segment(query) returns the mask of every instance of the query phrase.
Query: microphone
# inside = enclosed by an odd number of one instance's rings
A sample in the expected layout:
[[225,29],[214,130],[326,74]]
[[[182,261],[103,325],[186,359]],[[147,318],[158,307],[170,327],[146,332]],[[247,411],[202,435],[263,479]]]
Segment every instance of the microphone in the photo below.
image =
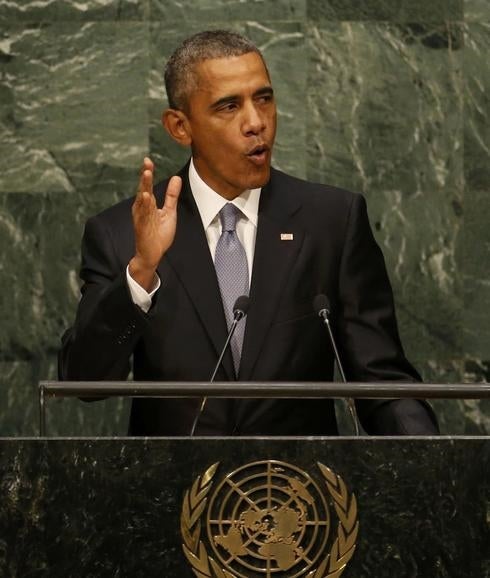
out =
[[[236,328],[239,321],[246,316],[249,308],[250,298],[246,295],[242,295],[237,298],[233,307],[233,319],[228,335],[209,382],[213,383],[229,345]],[[202,397],[201,405],[195,417],[190,433],[190,437],[193,437],[198,422],[204,410],[207,401],[207,397]]]
[[[330,312],[329,307],[330,309],[329,300],[325,294],[318,294],[313,301],[313,306],[318,315],[323,321],[328,331],[330,342],[332,347],[339,372],[344,383],[347,383],[345,375],[331,327],[329,318]],[[360,435],[359,422],[353,398],[347,398],[346,400],[350,415],[354,425],[356,437]]]

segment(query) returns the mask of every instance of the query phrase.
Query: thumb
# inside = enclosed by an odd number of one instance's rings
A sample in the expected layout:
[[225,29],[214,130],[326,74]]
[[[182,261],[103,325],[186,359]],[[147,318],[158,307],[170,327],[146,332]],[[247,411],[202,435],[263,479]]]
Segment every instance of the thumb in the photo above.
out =
[[182,185],[182,181],[181,177],[177,176],[173,176],[169,181],[166,192],[165,196],[165,200],[163,208],[172,211],[176,210],[178,199],[181,191]]

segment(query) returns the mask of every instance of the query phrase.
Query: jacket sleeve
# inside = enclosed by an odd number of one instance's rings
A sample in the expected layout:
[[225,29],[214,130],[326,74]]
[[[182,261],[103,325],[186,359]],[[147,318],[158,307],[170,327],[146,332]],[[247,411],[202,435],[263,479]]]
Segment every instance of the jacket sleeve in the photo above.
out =
[[110,232],[100,217],[95,217],[87,221],[82,242],[82,263],[80,275],[83,282],[80,301],[74,326],[65,333],[62,339],[62,347],[58,357],[58,368],[59,378],[63,380],[124,380],[129,373],[131,356],[148,320],[149,315],[142,312],[132,301],[125,274],[127,263],[122,263],[116,252]]
[[[393,296],[382,253],[374,238],[369,223],[365,199],[360,195],[354,195],[347,222],[340,268],[338,293],[342,311],[337,319],[340,347],[348,381],[374,382],[385,381],[418,382],[422,379],[406,358],[398,333]],[[426,402],[410,400],[359,400],[356,405],[363,426],[370,434],[437,434],[437,422],[431,408]]]

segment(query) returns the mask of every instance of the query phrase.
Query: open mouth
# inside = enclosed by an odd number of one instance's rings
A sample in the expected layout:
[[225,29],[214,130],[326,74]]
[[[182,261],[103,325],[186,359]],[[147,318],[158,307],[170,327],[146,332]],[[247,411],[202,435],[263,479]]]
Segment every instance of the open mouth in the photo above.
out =
[[247,155],[250,159],[257,161],[262,161],[266,159],[267,154],[269,150],[268,146],[264,144],[260,145],[258,145],[248,152]]

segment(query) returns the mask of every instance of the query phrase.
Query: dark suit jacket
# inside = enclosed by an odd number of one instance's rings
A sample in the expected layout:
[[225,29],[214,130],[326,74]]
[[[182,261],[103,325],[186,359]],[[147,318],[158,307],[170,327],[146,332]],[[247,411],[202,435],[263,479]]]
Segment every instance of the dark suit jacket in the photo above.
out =
[[[329,296],[332,311],[333,324],[349,381],[419,381],[419,376],[405,358],[397,331],[392,294],[382,255],[372,235],[363,197],[340,189],[306,182],[272,169],[271,180],[262,190],[246,327],[238,379],[245,381],[329,381],[333,375],[333,355],[325,329],[312,307],[313,298],[321,292]],[[215,270],[199,214],[191,192],[186,167],[180,172],[184,182],[179,206],[176,238],[157,270],[163,283],[147,315],[132,303],[125,276],[126,267],[135,250],[131,214],[132,199],[125,200],[87,221],[82,246],[82,296],[74,327],[65,334],[60,359],[60,378],[71,380],[117,380],[127,378],[132,357],[134,380],[204,381],[208,380],[227,335],[227,330]],[[200,434],[281,435],[335,434],[337,430],[332,400],[252,400],[210,400],[196,430]],[[436,433],[435,420],[428,405],[413,401],[363,400],[356,404],[364,427],[370,434]],[[199,400],[133,400],[130,433],[138,435],[184,435],[189,432]],[[217,380],[234,380],[231,354],[226,355]],[[162,206],[167,180],[154,187],[158,205]],[[281,233],[291,233],[293,240],[281,240]]]

